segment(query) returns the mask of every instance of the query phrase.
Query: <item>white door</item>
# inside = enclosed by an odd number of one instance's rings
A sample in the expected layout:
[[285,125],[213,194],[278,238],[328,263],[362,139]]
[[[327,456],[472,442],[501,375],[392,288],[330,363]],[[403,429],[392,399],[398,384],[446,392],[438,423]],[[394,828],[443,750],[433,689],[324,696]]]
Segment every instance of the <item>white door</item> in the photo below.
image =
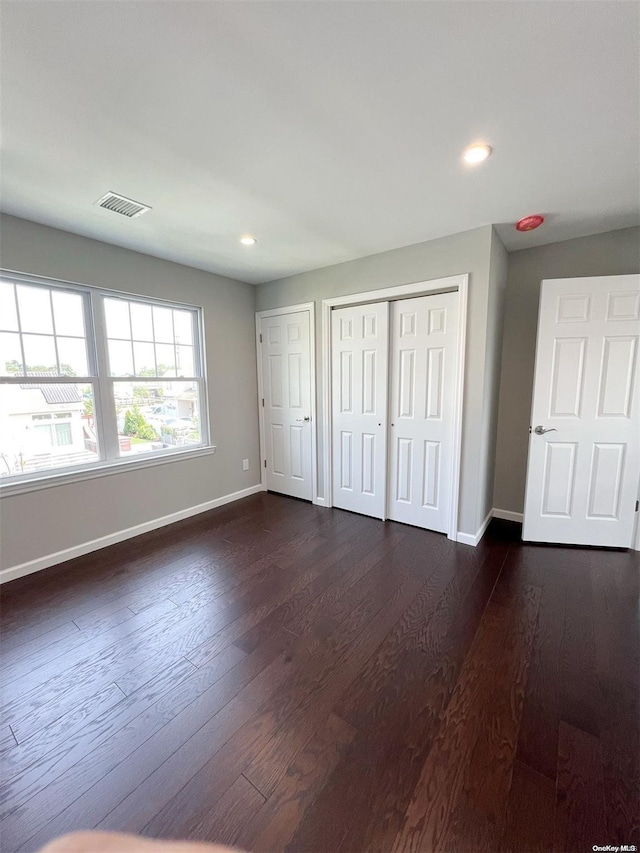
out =
[[454,443],[455,386],[458,325],[458,293],[444,293],[399,301],[391,304],[391,391],[389,449],[389,485],[388,518],[440,532],[448,532],[450,521]]
[[264,434],[267,489],[295,497],[312,500],[312,460],[311,387],[310,311],[301,312],[265,317],[260,320]]
[[638,340],[640,333],[640,275],[628,275],[543,281],[541,292],[523,534],[525,540],[575,544],[627,547],[631,545],[640,473],[640,377],[638,361]]
[[332,460],[333,506],[381,518],[385,518],[385,473],[386,465],[385,428],[387,413],[388,302],[332,310]]

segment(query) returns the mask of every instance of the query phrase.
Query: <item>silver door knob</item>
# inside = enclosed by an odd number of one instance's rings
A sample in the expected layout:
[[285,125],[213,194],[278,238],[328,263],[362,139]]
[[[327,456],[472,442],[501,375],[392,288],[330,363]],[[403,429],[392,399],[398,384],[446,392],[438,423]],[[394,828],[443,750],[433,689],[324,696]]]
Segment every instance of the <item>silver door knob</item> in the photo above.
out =
[[554,428],[546,429],[541,425],[539,425],[534,428],[534,433],[537,435],[543,435],[548,432],[554,431],[558,431]]
[[296,419],[296,422],[310,422],[310,416],[305,416],[304,418],[300,418]]

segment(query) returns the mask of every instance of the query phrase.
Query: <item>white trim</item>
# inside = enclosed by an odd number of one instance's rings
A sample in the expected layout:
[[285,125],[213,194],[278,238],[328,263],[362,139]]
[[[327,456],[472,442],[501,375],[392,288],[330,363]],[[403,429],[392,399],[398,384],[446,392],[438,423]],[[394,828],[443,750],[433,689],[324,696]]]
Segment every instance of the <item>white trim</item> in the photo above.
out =
[[266,446],[264,436],[264,410],[261,402],[264,397],[262,359],[262,351],[260,341],[260,325],[263,318],[309,311],[309,344],[310,378],[311,437],[312,493],[312,503],[322,505],[318,496],[317,432],[316,413],[316,395],[317,391],[316,368],[316,333],[315,302],[309,302],[261,311],[255,313],[256,333],[256,353],[258,396],[260,462],[261,484],[266,491],[266,475],[264,462],[266,458]]
[[[640,551],[640,512],[636,511],[635,529],[634,534],[631,541],[630,548],[631,550]],[[637,494],[637,499],[640,499],[640,484]]]
[[278,308],[266,309],[256,313],[256,317],[260,316],[265,318],[287,314],[296,313],[308,310],[309,311],[315,311],[315,302],[308,302],[294,305],[291,305]]
[[41,475],[37,478],[17,480],[0,485],[0,499],[49,488],[66,485],[86,480],[98,478],[154,466],[171,462],[183,461],[191,458],[211,455],[216,452],[217,445],[198,447],[188,450],[180,449],[173,451],[156,452],[155,456],[148,454],[140,454],[140,458],[133,458],[121,461],[97,463],[91,467],[67,469],[64,473],[52,468],[52,473]]
[[382,487],[384,499],[382,520],[386,521],[389,517],[389,509],[391,498],[389,487],[391,462],[389,450],[390,397],[391,391],[391,365],[392,355],[391,346],[392,336],[391,313],[391,302],[386,300],[387,354],[386,352],[387,361],[386,366],[383,399],[384,422],[383,441],[384,466],[383,470]]
[[190,517],[263,491],[262,485],[258,484],[244,489],[180,511],[133,526],[52,554],[11,567],[0,570],[0,584],[16,579],[97,550],[140,535]]
[[504,520],[516,522],[521,523],[523,522],[523,513],[516,512],[497,508],[493,508],[493,517]]
[[331,298],[323,301],[332,307],[342,307],[377,302],[392,301],[402,298],[422,295],[427,293],[442,292],[448,292],[458,290],[463,280],[468,282],[468,274],[460,274],[437,279],[429,280],[400,285],[369,291],[358,292],[344,296]]
[[448,537],[453,539],[456,534],[458,526],[460,491],[460,484],[462,473],[462,441],[463,419],[464,383],[466,360],[466,349],[468,298],[468,287],[469,275],[463,275],[458,285],[459,302],[458,309],[458,330],[456,376],[455,381],[454,414],[453,422],[454,448],[451,477],[451,497],[449,530]]
[[[443,278],[407,284],[323,300],[322,305],[323,412],[324,482],[324,506],[332,507],[331,442],[331,312],[333,308],[376,302],[392,301],[409,297],[444,292],[459,291],[459,312],[456,380],[454,410],[454,449],[451,475],[452,479],[451,515],[449,522],[448,538],[459,541],[457,529],[459,510],[459,487],[461,475],[462,431],[468,291],[468,273]],[[461,534],[472,538],[470,534]]]
[[91,290],[108,294],[114,294],[120,298],[153,303],[163,306],[179,308],[202,308],[194,303],[183,302],[177,303],[171,300],[155,296],[147,296],[112,287],[106,288],[102,286],[73,281],[17,271],[6,268],[0,266],[0,277],[5,277],[16,283],[50,284],[57,284],[69,289]]
[[456,536],[456,541],[462,544],[466,544],[474,547],[478,545],[492,519],[494,510],[490,510],[486,517],[475,534],[469,534],[459,531]]

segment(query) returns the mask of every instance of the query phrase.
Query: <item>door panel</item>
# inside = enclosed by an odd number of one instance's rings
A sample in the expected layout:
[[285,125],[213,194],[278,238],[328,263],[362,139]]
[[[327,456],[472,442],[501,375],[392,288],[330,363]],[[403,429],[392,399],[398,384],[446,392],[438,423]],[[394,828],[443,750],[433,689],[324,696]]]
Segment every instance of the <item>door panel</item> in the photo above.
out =
[[381,518],[385,512],[385,431],[387,398],[388,315],[388,302],[332,310],[332,452],[333,504],[337,507]]
[[580,417],[580,409],[582,398],[584,375],[584,362],[587,338],[557,338],[554,343],[553,372],[550,393],[549,417]]
[[262,318],[260,323],[263,373],[264,415],[266,454],[266,480],[268,489],[299,498],[312,499],[311,384],[310,315],[308,311]]
[[564,443],[549,441],[546,445],[545,467],[543,491],[544,495],[542,513],[547,516],[559,516],[570,517],[573,500],[576,444],[572,443]]
[[589,487],[588,509],[587,514],[589,518],[607,518],[617,520],[619,516],[620,500],[620,491],[626,446],[621,444],[594,444]]
[[454,395],[458,324],[458,293],[446,293],[427,296],[391,303],[390,457],[389,464],[391,489],[388,512],[388,518],[447,533],[449,526],[451,491],[450,475],[453,458]]
[[[640,388],[638,372],[638,338],[640,334],[640,275],[544,281],[541,293],[523,535],[527,540],[559,543],[629,547],[632,538],[640,471]],[[546,434],[535,434],[536,425],[550,431]]]
[[628,418],[630,414],[630,408],[634,369],[636,359],[635,355],[637,336],[623,337],[606,337],[604,341],[604,349],[600,380],[600,387],[598,411],[598,417],[619,417]]
[[424,487],[423,492],[423,506],[437,510],[439,506],[440,464],[440,442],[426,440],[424,443],[424,465],[422,474]]

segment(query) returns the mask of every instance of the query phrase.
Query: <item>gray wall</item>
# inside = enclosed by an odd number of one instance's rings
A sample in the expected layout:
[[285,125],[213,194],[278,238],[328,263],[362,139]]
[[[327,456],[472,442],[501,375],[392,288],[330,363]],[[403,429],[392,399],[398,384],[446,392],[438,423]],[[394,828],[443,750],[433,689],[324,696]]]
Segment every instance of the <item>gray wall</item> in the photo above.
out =
[[498,444],[495,476],[494,507],[519,513],[523,512],[528,445],[528,432],[532,393],[540,282],[544,279],[602,275],[616,275],[640,272],[640,228],[629,228],[510,253],[508,257],[508,272],[497,440]]
[[[489,348],[494,357],[500,334],[498,313],[490,305],[490,263],[493,245],[495,257],[501,254],[491,225],[466,232],[383,253],[259,285],[257,289],[257,310],[315,301],[316,306],[317,378],[318,386],[317,409],[319,424],[322,417],[321,303],[323,299],[464,273],[470,273],[464,408],[463,441],[459,528],[462,532],[474,534],[483,520],[484,496],[491,487],[492,462],[487,466],[482,464],[481,441],[483,419],[490,423],[492,407],[497,405],[497,388],[494,381],[486,385],[485,364],[488,327],[492,338]],[[318,437],[319,467],[319,494],[325,494],[322,479],[323,450],[321,433]],[[492,296],[498,292],[498,275],[492,290]],[[487,322],[491,310],[493,318],[492,325]]]
[[489,285],[487,315],[485,377],[483,404],[479,481],[481,488],[478,494],[479,506],[478,513],[481,520],[485,519],[493,507],[494,479],[497,439],[497,429],[501,376],[505,299],[508,265],[508,254],[495,229],[492,234],[489,274]]
[[[10,567],[249,487],[260,481],[255,356],[255,287],[13,217],[0,217],[0,264],[6,269],[199,305],[204,310],[211,435],[218,448],[216,454],[46,489],[0,500],[0,567]],[[242,472],[242,458],[250,459],[250,471]]]
[[[0,567],[10,567],[229,494],[260,482],[255,370],[254,311],[314,300],[317,307],[318,385],[321,389],[321,301],[327,298],[463,273],[470,273],[465,405],[459,529],[473,535],[491,507],[522,512],[540,280],[550,278],[640,272],[640,228],[626,229],[507,254],[491,226],[388,252],[253,287],[249,285],[8,216],[0,216],[0,264],[8,269],[199,305],[204,308],[212,440],[219,446],[216,454],[0,499]],[[319,473],[322,478],[323,447],[319,440]],[[242,472],[241,459],[250,458],[250,472]],[[322,415],[322,399],[317,399],[319,420]],[[25,536],[25,519],[29,519],[29,536]]]

